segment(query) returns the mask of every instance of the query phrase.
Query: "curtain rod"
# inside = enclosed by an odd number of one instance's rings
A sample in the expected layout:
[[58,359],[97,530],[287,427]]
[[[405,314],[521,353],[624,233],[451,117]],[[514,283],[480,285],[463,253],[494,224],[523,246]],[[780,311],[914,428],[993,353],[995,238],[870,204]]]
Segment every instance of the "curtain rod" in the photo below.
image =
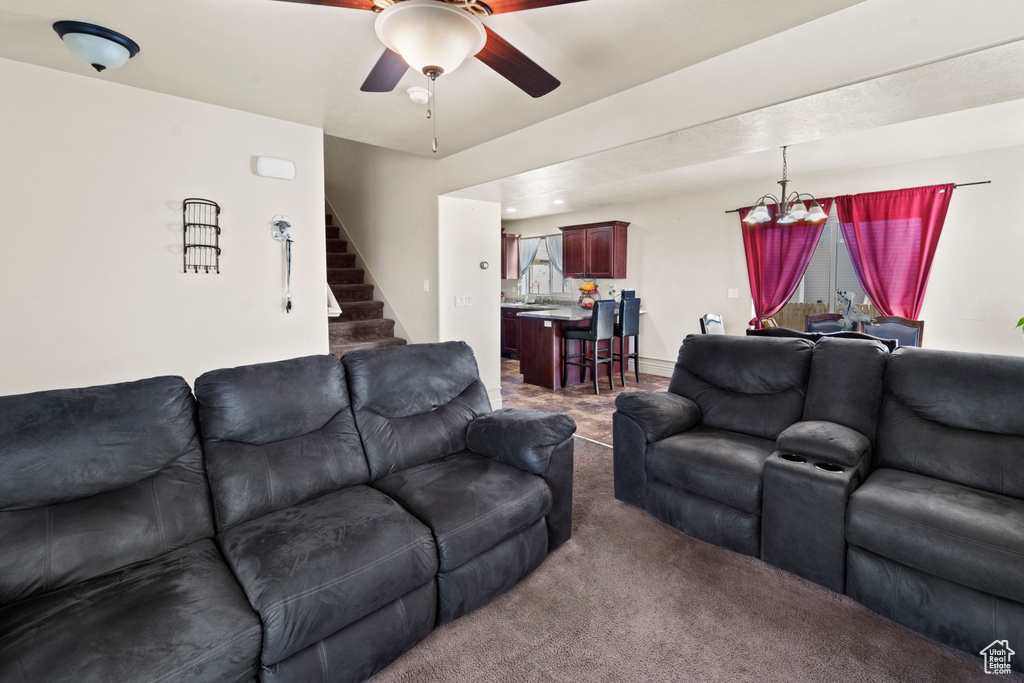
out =
[[[954,184],[954,189],[961,187],[978,185],[985,184],[990,184],[992,183],[991,179],[986,181],[979,181],[975,182]],[[725,213],[738,213],[741,209],[726,210]]]

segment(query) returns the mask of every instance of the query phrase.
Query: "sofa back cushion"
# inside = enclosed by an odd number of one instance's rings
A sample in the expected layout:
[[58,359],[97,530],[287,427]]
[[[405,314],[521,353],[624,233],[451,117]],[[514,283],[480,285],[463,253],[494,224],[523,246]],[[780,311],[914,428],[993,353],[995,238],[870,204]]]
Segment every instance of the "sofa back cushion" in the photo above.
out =
[[871,441],[875,438],[879,407],[881,402],[883,378],[890,350],[879,341],[823,337],[814,344],[808,388],[803,417],[804,421],[826,421],[839,424],[863,434]]
[[181,377],[160,377],[128,383],[0,397],[0,549],[0,604],[9,603],[98,576],[159,555],[213,535],[209,493],[195,421],[195,403],[187,383]]
[[781,431],[801,419],[811,362],[813,343],[807,340],[791,338],[747,337],[721,335],[689,335],[682,344],[668,390],[694,401],[702,410],[702,424],[763,438],[775,439]]
[[470,347],[463,342],[430,343],[351,352],[342,357],[349,379],[353,408],[373,480],[404,469],[465,450],[468,425],[474,418],[491,410],[486,390],[479,378],[476,360]]
[[351,412],[344,368],[334,355],[318,355],[206,372],[195,381],[195,389],[218,530],[223,531],[242,522],[369,480],[369,472]]
[[1024,373],[1024,358],[901,347],[892,354],[888,362],[884,380],[885,391],[875,451],[876,465],[920,474],[1016,498],[1024,498]]

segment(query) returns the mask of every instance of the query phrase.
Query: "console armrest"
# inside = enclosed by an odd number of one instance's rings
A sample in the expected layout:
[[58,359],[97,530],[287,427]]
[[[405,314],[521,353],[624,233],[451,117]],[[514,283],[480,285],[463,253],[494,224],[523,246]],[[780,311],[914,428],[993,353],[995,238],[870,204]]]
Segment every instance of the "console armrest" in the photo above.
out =
[[468,425],[467,446],[472,451],[541,476],[550,488],[552,495],[552,507],[546,518],[548,533],[548,552],[552,551],[570,538],[572,521],[573,447],[572,436],[576,429],[576,423],[568,416],[520,409],[503,409],[477,417]]
[[571,438],[577,428],[575,422],[567,415],[517,409],[503,409],[477,417],[468,425],[467,446],[472,451],[492,458],[534,474],[543,475],[548,469],[553,448]]
[[701,409],[691,400],[670,392],[656,392],[634,391],[618,394],[615,402],[617,411],[631,418],[640,426],[648,443],[660,440],[687,430],[699,424],[702,418]]
[[866,436],[852,429],[836,423],[824,421],[806,421],[793,424],[778,436],[777,445],[780,451],[806,456],[837,465],[857,468],[865,462],[871,451],[871,442]]

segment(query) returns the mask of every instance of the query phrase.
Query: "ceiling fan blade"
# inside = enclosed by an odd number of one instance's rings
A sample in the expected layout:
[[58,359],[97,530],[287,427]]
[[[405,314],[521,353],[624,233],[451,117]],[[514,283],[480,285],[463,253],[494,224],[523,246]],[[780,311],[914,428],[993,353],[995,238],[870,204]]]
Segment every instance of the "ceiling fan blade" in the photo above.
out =
[[280,0],[278,1],[306,4],[366,10],[373,10],[375,6],[373,0]]
[[409,68],[406,62],[398,53],[386,48],[385,51],[375,65],[359,90],[366,92],[392,92]]
[[586,0],[482,0],[482,4],[486,4],[493,14],[498,14],[514,12],[584,1]]
[[528,94],[535,98],[548,94],[561,84],[558,80],[490,29],[485,27],[487,37],[485,47],[475,56],[481,61]]

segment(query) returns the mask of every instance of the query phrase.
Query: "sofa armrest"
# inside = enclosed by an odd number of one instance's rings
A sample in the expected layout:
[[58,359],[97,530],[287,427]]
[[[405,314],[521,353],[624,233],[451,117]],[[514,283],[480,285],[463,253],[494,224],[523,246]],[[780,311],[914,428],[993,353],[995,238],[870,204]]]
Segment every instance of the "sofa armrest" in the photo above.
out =
[[577,426],[569,416],[516,409],[503,409],[477,417],[468,425],[467,446],[472,451],[541,476],[547,484],[552,494],[552,507],[546,518],[549,554],[571,537],[573,476],[573,435]]
[[490,457],[533,474],[542,475],[548,470],[553,448],[571,438],[576,429],[576,423],[567,415],[517,409],[503,409],[477,417],[468,425],[467,446],[473,452]]
[[691,400],[670,392],[657,392],[635,391],[618,394],[615,402],[617,411],[629,417],[640,426],[648,443],[660,440],[692,428],[701,422],[702,414],[700,408]]
[[780,451],[818,459],[836,465],[858,468],[865,463],[871,452],[871,442],[866,436],[855,430],[836,423],[824,421],[806,421],[793,424],[778,436],[777,445]]

